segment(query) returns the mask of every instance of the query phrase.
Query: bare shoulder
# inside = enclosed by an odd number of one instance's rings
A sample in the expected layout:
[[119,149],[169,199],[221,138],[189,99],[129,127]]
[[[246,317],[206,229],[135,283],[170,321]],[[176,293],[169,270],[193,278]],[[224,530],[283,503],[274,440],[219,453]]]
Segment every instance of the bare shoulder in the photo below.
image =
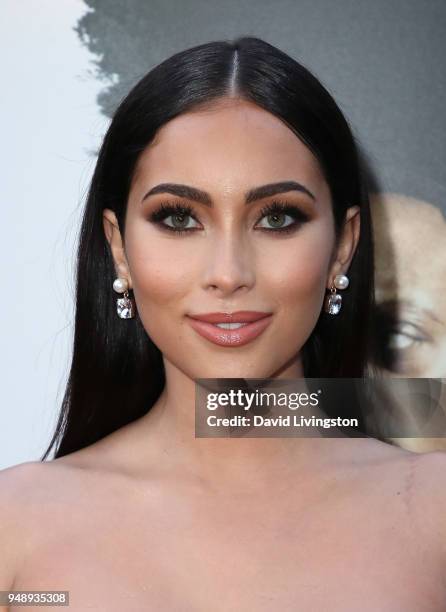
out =
[[402,477],[410,480],[410,485],[413,489],[415,494],[437,508],[443,503],[443,510],[446,499],[446,451],[439,451],[417,452],[405,449],[393,444],[385,443],[375,439],[368,439],[368,445],[364,447],[363,458],[372,466],[385,466],[389,471],[389,477],[397,481]]
[[[0,520],[2,527],[8,524],[9,528],[16,525],[18,529],[22,526],[27,515],[31,515],[30,510],[34,510],[43,500],[53,497],[55,491],[62,492],[67,479],[68,466],[56,465],[52,462],[29,461],[0,470]],[[5,528],[4,532],[10,533],[10,530]]]
[[[45,479],[45,473],[48,471],[44,463],[33,461],[29,461],[0,470],[0,500],[1,526],[4,527],[7,523],[10,527],[12,521],[18,524],[22,515],[21,508],[26,506],[32,501],[34,493],[37,492]],[[10,532],[4,528],[3,532]]]
[[[373,491],[382,499],[399,501],[393,507],[397,512],[402,511],[401,520],[408,519],[414,537],[418,538],[421,546],[430,546],[438,552],[444,560],[446,574],[446,451],[414,452],[395,445],[370,438],[359,442],[360,446],[355,449],[359,474],[364,487],[368,490]],[[387,510],[391,511],[390,504]]]
[[29,461],[4,469],[0,471],[0,507],[6,508],[13,507],[16,513],[22,507],[27,507],[49,496],[51,491],[62,492],[70,476],[74,474],[74,467],[68,463],[60,463],[56,461]]
[[412,526],[414,537],[417,537],[422,545],[429,546],[439,554],[444,561],[445,572],[446,576],[446,452],[442,451],[418,452],[409,451],[397,447],[393,449],[385,460],[385,471],[381,472],[383,478],[386,478],[391,488],[399,496]]
[[47,477],[54,471],[52,467],[53,461],[42,462],[40,461],[28,461],[0,470],[0,495],[14,495],[18,494],[25,488],[29,487],[33,488],[33,484],[38,480],[41,485],[40,479]]
[[29,461],[0,470],[0,524],[2,543],[6,540],[13,542],[16,538],[17,544],[21,538],[25,541],[24,532],[28,527],[32,532],[34,527],[41,529],[42,525],[39,521],[43,520],[44,514],[43,509],[60,502],[80,477],[76,473],[76,468],[68,463],[59,463],[55,461],[42,462],[38,461]]
[[0,567],[0,590],[8,590],[13,587],[14,582],[18,569],[26,555],[26,547],[29,542],[28,533],[25,527],[27,511],[29,507],[29,502],[33,497],[33,491],[37,490],[38,482],[43,471],[39,462],[27,462],[0,470],[0,550],[2,551]]
[[65,519],[76,508],[85,516],[97,493],[98,498],[107,490],[107,483],[97,477],[94,466],[85,461],[81,462],[77,461],[77,456],[44,462],[36,461],[29,461],[0,470],[0,551],[0,590],[10,590],[26,558],[40,546],[47,533],[64,529]]
[[445,564],[445,574],[446,572],[446,451],[432,451],[417,454],[417,458],[413,461],[414,485],[416,500],[422,516],[422,520],[426,527],[435,537],[442,549],[444,554]]
[[359,437],[357,438],[345,439],[343,446],[344,452],[340,453],[340,458],[355,467],[361,472],[361,478],[374,478],[380,471],[385,470],[388,476],[398,478],[398,472],[404,471],[404,465],[407,460],[415,454],[390,442],[385,442],[372,437]]
[[416,453],[417,458],[418,484],[424,494],[430,493],[430,497],[434,498],[437,503],[446,502],[446,451],[431,451],[423,453]]

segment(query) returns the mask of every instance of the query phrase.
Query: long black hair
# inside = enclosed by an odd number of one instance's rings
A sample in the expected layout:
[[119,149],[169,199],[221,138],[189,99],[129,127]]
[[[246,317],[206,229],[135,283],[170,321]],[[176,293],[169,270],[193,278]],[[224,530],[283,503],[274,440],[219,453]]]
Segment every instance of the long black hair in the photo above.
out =
[[344,296],[343,307],[336,317],[322,311],[314,330],[302,349],[304,377],[362,377],[366,375],[370,344],[374,293],[372,228],[364,163],[349,125],[332,97],[320,82],[304,67],[285,53],[259,38],[243,37],[236,40],[205,43],[175,54],[155,67],[136,84],[118,106],[101,146],[90,186],[80,232],[77,258],[76,307],[72,364],[55,433],[41,460],[45,460],[53,447],[57,458],[91,444],[146,413],[158,398],[166,382],[161,352],[147,334],[138,316],[124,322],[117,317],[112,287],[115,271],[111,251],[103,230],[103,208],[111,208],[115,213],[123,236],[130,184],[138,158],[164,124],[181,114],[209,105],[221,98],[234,97],[250,101],[281,119],[304,143],[318,159],[331,193],[336,239],[340,236],[347,207],[354,205],[360,206],[360,238],[348,272],[350,285]]

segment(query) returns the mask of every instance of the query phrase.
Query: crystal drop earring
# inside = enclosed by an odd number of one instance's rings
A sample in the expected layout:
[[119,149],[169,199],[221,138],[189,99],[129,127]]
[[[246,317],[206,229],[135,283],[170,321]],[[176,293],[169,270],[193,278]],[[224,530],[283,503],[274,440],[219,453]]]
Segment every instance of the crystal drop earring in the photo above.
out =
[[326,296],[324,304],[324,308],[325,312],[333,315],[337,315],[341,309],[342,303],[342,296],[336,292],[336,288],[341,290],[346,289],[349,285],[349,280],[347,276],[343,274],[339,274],[335,276],[335,277],[332,285],[330,289],[330,294]]
[[130,297],[128,291],[129,287],[128,282],[125,278],[117,278],[113,283],[113,287],[114,291],[120,294],[123,294],[123,297],[117,299],[116,304],[117,313],[120,318],[125,319],[129,319],[134,317],[134,306],[133,301]]

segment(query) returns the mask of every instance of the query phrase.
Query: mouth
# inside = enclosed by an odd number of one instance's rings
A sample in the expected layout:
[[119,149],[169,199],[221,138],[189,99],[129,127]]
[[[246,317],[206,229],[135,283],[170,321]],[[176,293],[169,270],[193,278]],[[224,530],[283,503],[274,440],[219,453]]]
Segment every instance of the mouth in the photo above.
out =
[[216,345],[223,346],[236,347],[244,345],[250,342],[259,336],[268,326],[272,319],[272,313],[248,311],[240,311],[233,313],[211,313],[195,315],[188,315],[187,318],[192,328],[200,335]]

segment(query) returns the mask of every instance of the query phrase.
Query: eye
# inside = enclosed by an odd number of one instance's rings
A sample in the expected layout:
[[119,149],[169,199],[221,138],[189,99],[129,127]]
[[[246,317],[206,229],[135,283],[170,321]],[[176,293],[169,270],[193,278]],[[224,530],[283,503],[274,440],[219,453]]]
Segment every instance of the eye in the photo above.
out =
[[[267,220],[270,226],[262,226],[268,229],[280,229],[284,227],[288,227],[288,226],[293,224],[294,218],[284,213],[278,213],[274,213],[270,214],[264,216],[263,219]],[[286,222],[287,217],[289,221]]]
[[[188,233],[200,228],[200,226],[192,213],[192,209],[190,206],[178,204],[162,203],[157,210],[156,210],[151,214],[150,219],[152,222],[166,230],[178,234]],[[189,221],[195,221],[196,224],[190,225]]]
[[280,233],[291,232],[297,230],[298,226],[308,221],[309,217],[296,206],[286,203],[274,201],[261,210],[261,221],[265,220],[267,224],[258,226],[259,229],[270,233],[275,232]]
[[[277,234],[292,232],[298,229],[298,227],[309,220],[308,216],[296,206],[288,203],[278,202],[276,201],[269,204],[262,209],[259,221],[266,220],[266,225],[258,225],[254,228],[264,232]],[[150,220],[163,229],[177,235],[186,234],[191,234],[196,231],[202,229],[202,227],[195,216],[193,210],[189,205],[168,203],[161,203],[157,210],[151,213]]]
[[392,350],[403,350],[413,346],[415,346],[427,341],[420,329],[416,326],[406,321],[402,321],[390,331],[387,344],[388,348]]
[[433,343],[433,339],[425,329],[405,319],[398,302],[392,302],[378,304],[376,312],[376,331],[373,341],[373,359],[378,366],[387,370],[397,373],[410,375],[412,364],[416,362],[418,351]]
[[[193,229],[198,226],[198,224],[190,226],[188,224],[189,221],[195,221],[188,212],[180,213],[175,212],[176,213],[166,216],[164,220],[166,225],[171,228],[176,230]],[[167,222],[170,218],[171,222]]]

